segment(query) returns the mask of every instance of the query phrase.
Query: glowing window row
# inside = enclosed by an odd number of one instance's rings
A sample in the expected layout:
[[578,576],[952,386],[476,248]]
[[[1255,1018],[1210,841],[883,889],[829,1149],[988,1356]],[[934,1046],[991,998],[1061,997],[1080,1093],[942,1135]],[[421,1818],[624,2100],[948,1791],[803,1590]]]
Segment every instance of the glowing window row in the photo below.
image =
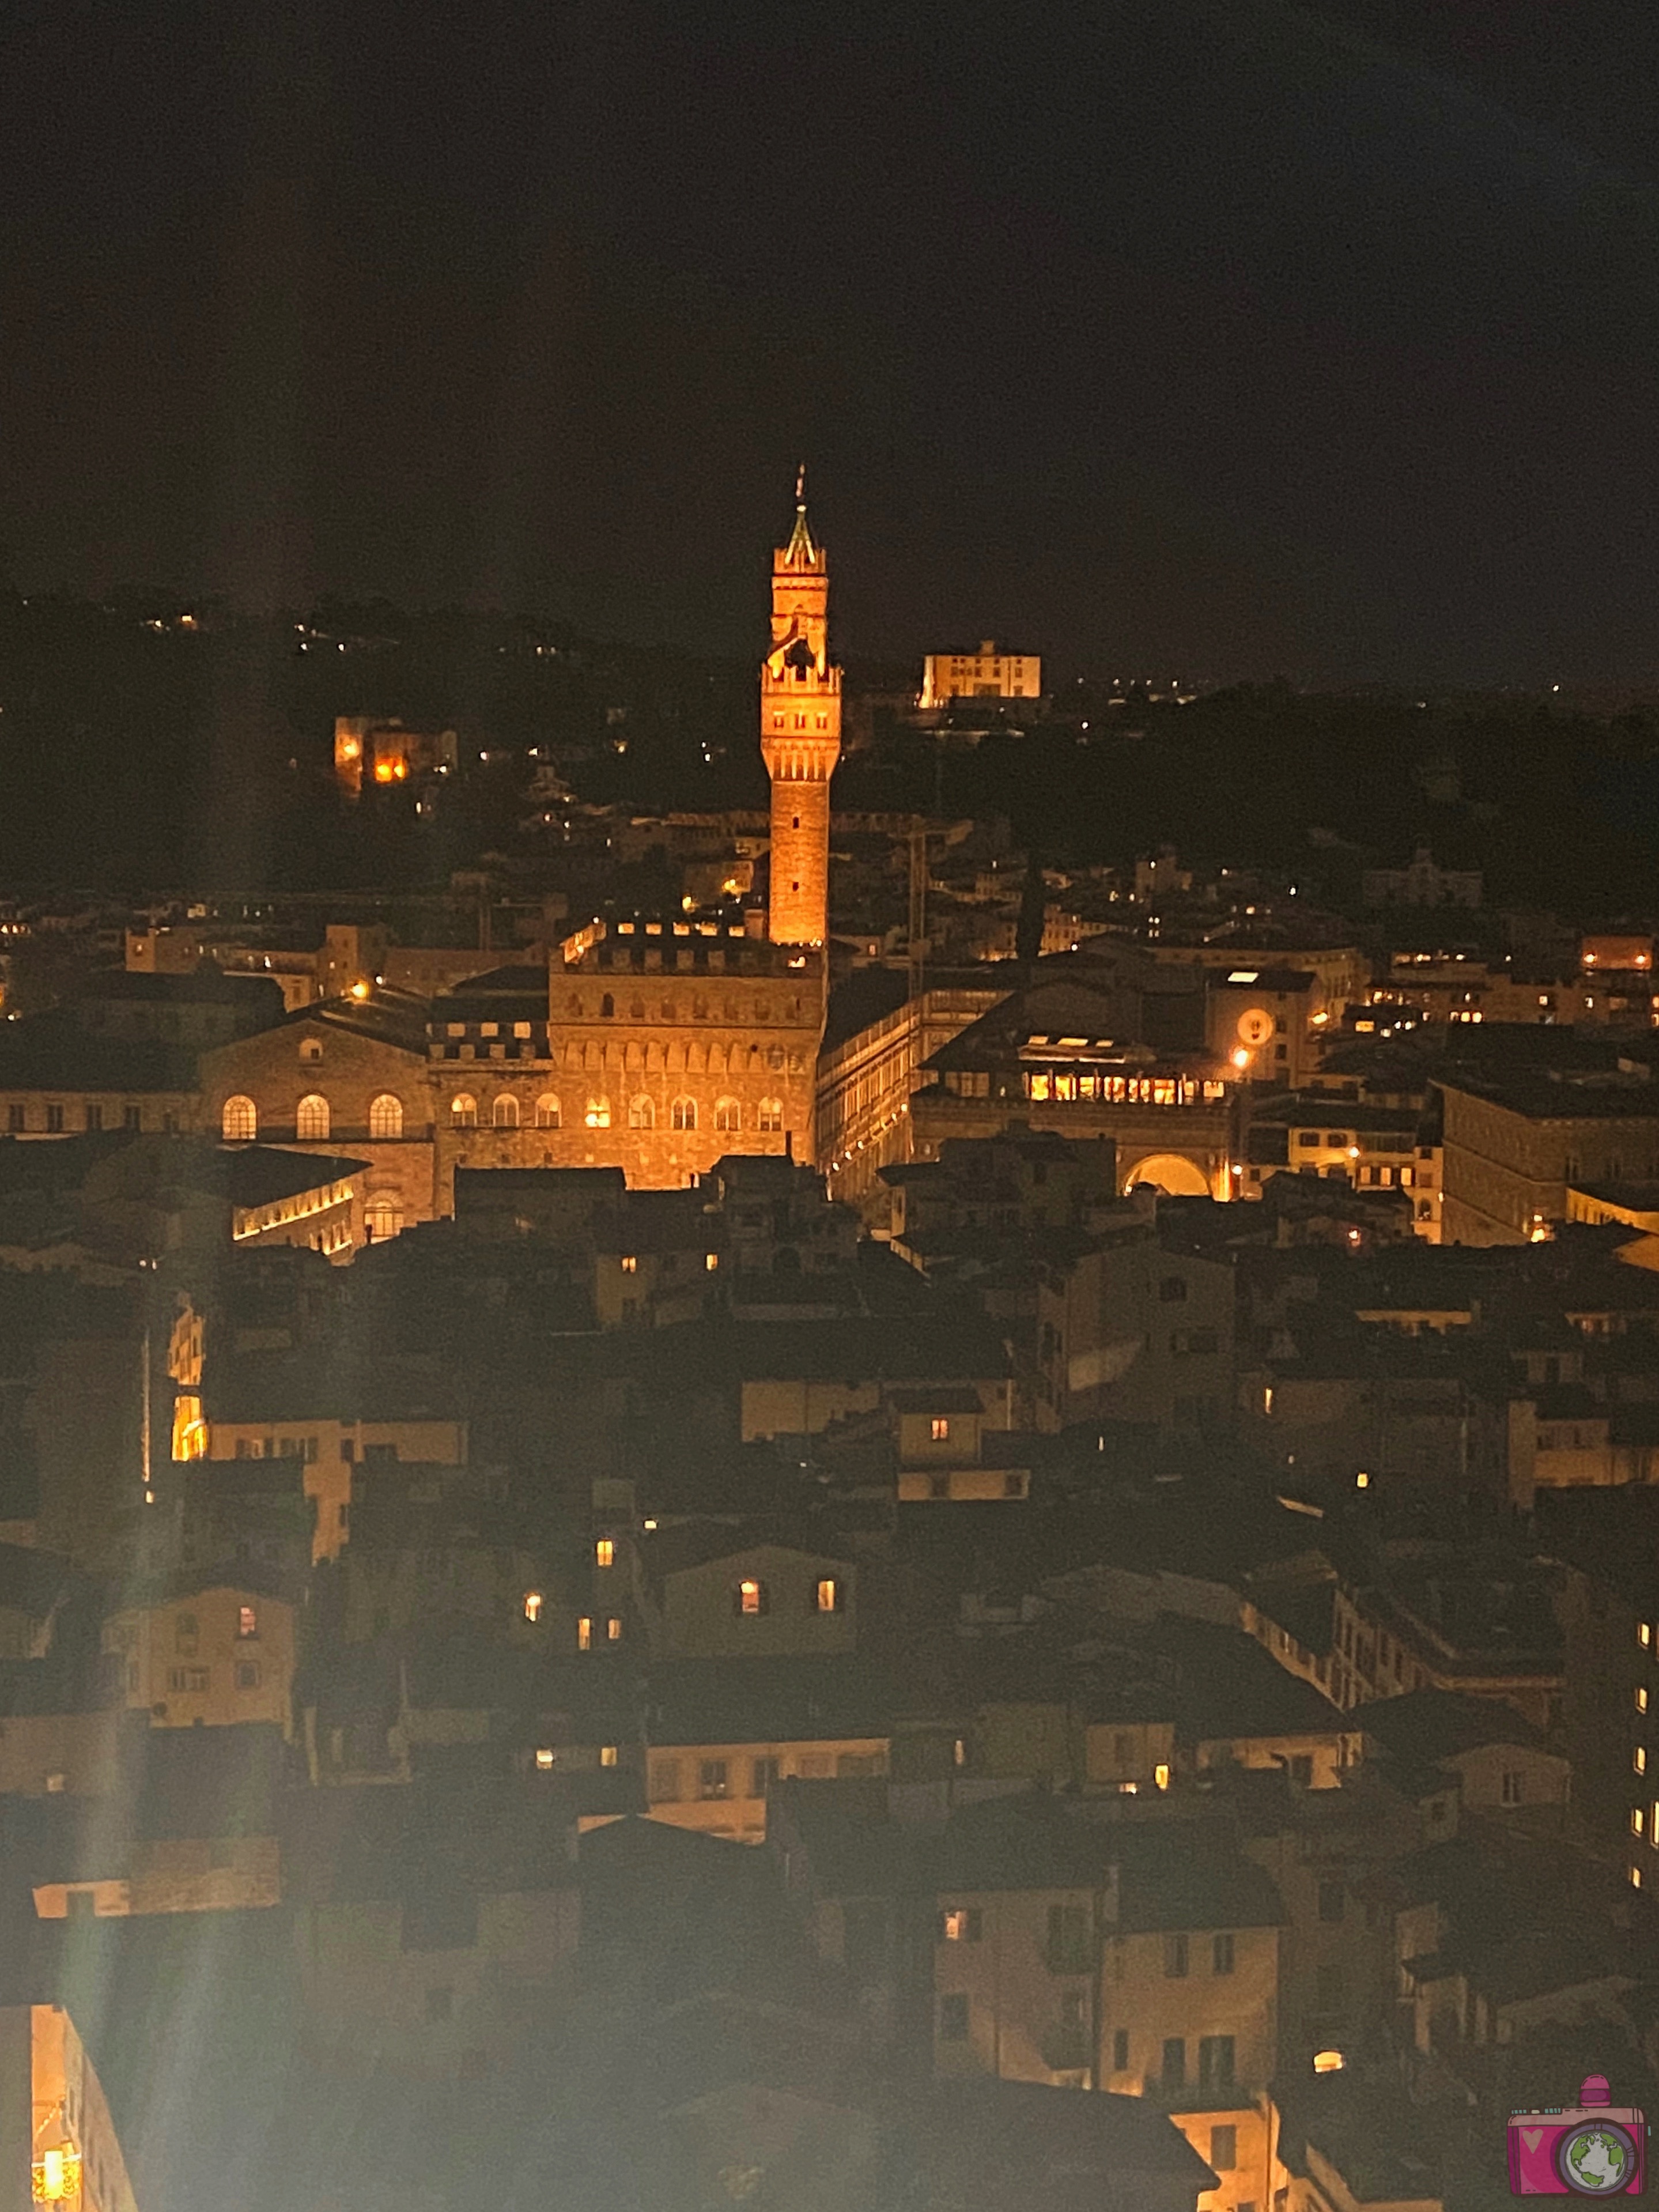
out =
[[1025,1095],[1034,1102],[1085,1102],[1170,1106],[1220,1102],[1225,1096],[1225,1085],[1219,1081],[1171,1077],[1127,1077],[1032,1071],[1023,1079]]
[[[232,1143],[251,1143],[258,1139],[260,1119],[254,1099],[240,1094],[227,1098],[222,1110],[221,1122],[222,1140]],[[331,1113],[328,1100],[314,1092],[300,1099],[295,1109],[294,1125],[297,1141],[326,1141],[331,1135]],[[398,1140],[404,1133],[404,1109],[401,1100],[392,1094],[380,1094],[370,1103],[368,1123],[369,1138],[380,1140]]]
[[[698,1100],[683,1095],[671,1102],[668,1126],[676,1132],[695,1132],[699,1127],[702,1110]],[[739,1101],[726,1096],[714,1102],[712,1127],[719,1133],[736,1133],[744,1127],[743,1110]],[[580,1125],[592,1130],[613,1127],[613,1108],[608,1096],[589,1097],[583,1109]],[[450,1101],[451,1127],[470,1129],[479,1126],[479,1104],[472,1095],[460,1092]],[[647,1131],[656,1127],[657,1108],[653,1099],[641,1094],[628,1103],[627,1127]],[[781,1133],[784,1125],[782,1100],[763,1097],[755,1112],[755,1127],[761,1133]],[[546,1130],[562,1127],[562,1103],[556,1095],[545,1094],[535,1103],[535,1127]],[[515,1128],[521,1125],[519,1100],[504,1093],[493,1102],[490,1125],[497,1128]]]

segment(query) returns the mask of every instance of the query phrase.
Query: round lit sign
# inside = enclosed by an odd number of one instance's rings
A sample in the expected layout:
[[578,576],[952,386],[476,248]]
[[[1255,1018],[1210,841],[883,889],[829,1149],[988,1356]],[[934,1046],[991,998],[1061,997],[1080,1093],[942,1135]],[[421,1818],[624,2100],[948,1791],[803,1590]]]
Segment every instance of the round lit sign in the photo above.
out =
[[1237,1035],[1245,1044],[1254,1048],[1261,1047],[1269,1040],[1274,1032],[1273,1017],[1260,1008],[1251,1008],[1240,1016],[1237,1026]]

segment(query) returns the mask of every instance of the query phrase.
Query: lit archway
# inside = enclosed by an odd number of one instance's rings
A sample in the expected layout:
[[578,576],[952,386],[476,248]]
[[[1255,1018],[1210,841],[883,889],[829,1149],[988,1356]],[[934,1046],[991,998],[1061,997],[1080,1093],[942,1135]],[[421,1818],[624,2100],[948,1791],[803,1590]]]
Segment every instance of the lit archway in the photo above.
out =
[[1144,1157],[1132,1167],[1122,1183],[1126,1195],[1139,1185],[1149,1185],[1165,1195],[1209,1196],[1211,1185],[1203,1169],[1188,1157],[1174,1153],[1156,1153]]

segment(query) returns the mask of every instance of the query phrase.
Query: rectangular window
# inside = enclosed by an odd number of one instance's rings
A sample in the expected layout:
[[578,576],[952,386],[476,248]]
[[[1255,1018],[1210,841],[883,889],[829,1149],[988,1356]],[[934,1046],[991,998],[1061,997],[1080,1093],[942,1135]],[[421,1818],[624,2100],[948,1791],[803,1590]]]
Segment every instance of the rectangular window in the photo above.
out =
[[940,1942],[977,1943],[981,1940],[982,1916],[980,1908],[950,1908],[940,1915]]
[[623,1623],[620,1616],[609,1616],[606,1622],[606,1636],[608,1641],[614,1644],[622,1640]]
[[672,1759],[653,1759],[650,1768],[649,1793],[652,1803],[677,1802],[680,1796],[680,1770],[678,1761]]
[[756,1758],[752,1762],[751,1775],[751,1795],[756,1797],[764,1797],[771,1786],[781,1779],[781,1760],[775,1754]]
[[61,1103],[47,1104],[46,1111],[47,1132],[51,1133],[61,1133],[64,1127],[64,1109]]
[[8,1130],[13,1133],[22,1133],[27,1129],[27,1107],[20,1103],[13,1103],[8,1105]]
[[84,1109],[84,1127],[88,1133],[96,1133],[101,1131],[103,1125],[103,1109],[100,1103],[89,1100],[86,1102]]
[[599,1569],[608,1569],[613,1566],[615,1562],[615,1542],[608,1538],[600,1538],[595,1543],[595,1563]]
[[243,1661],[237,1663],[235,1671],[236,1686],[240,1692],[257,1691],[260,1686],[261,1676],[259,1664],[256,1662]]
[[968,1996],[964,1994],[950,1994],[940,1996],[939,2002],[939,2037],[941,2041],[964,2041],[968,2039],[969,2021]]
[[168,1673],[168,1687],[170,1692],[184,1694],[201,1694],[206,1692],[210,1686],[210,1670],[204,1668],[173,1668]]
[[1235,1971],[1236,1959],[1235,1937],[1231,1931],[1215,1934],[1212,1939],[1212,1971],[1218,1976],[1232,1974]]
[[1217,2173],[1224,2173],[1233,2170],[1237,2165],[1237,2125],[1231,2124],[1214,2127],[1211,2132],[1207,2162]]
[[1189,1972],[1188,1936],[1184,1932],[1166,1935],[1164,1941],[1164,1973],[1166,1978],[1185,1978]]
[[931,1440],[937,1442],[949,1441],[950,1434],[950,1422],[948,1417],[936,1416],[931,1419],[930,1426]]
[[256,1638],[258,1633],[258,1615],[256,1607],[242,1603],[238,1609],[238,1638],[244,1640]]
[[1233,2036],[1203,2037],[1199,2043],[1199,2083],[1201,2090],[1211,2093],[1231,2090],[1235,2085],[1235,2046]]
[[1506,1807],[1519,1806],[1522,1801],[1522,1777],[1519,1771],[1507,1770],[1502,1774],[1501,1790],[1501,1802]]
[[592,1648],[592,1621],[591,1617],[579,1617],[577,1623],[577,1643],[580,1650],[586,1651]]
[[1120,2028],[1114,2031],[1113,2040],[1113,2071],[1121,2074],[1127,2071],[1130,2064],[1130,2039],[1127,2029]]
[[729,1792],[728,1763],[724,1759],[701,1761],[699,1771],[699,1795],[704,1800],[725,1799]]
[[815,1589],[815,1609],[821,1613],[832,1613],[840,1610],[840,1585],[834,1577],[827,1577],[817,1580]]
[[1184,2039],[1172,2038],[1163,2040],[1161,2080],[1165,2095],[1177,2094],[1184,2090],[1186,2069]]

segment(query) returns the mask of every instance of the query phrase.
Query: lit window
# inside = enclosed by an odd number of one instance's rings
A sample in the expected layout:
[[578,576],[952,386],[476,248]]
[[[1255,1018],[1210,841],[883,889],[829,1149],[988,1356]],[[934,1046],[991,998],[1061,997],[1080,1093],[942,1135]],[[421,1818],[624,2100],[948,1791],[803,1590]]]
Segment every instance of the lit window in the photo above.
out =
[[648,1130],[654,1127],[654,1104],[648,1097],[638,1096],[630,1102],[629,1109],[629,1125],[631,1128]]
[[618,1642],[622,1639],[623,1624],[621,1618],[617,1616],[611,1616],[607,1619],[606,1627],[607,1639],[613,1643]]
[[523,1600],[523,1613],[526,1620],[532,1623],[538,1622],[543,1609],[544,1597],[542,1592],[532,1590],[525,1593]]
[[753,1617],[761,1615],[765,1611],[765,1594],[763,1583],[755,1579],[745,1578],[739,1583],[738,1592],[738,1610],[741,1615]]
[[783,1109],[781,1101],[775,1098],[763,1098],[759,1104],[757,1115],[757,1127],[762,1133],[780,1133],[783,1127]]
[[1638,1644],[1644,1649],[1650,1647],[1651,1641],[1651,1631],[1650,1624],[1644,1621],[1638,1624],[1637,1633]]
[[501,1094],[494,1101],[492,1110],[493,1125],[498,1128],[517,1128],[520,1124],[520,1111],[517,1098],[508,1094]]
[[714,1109],[714,1127],[717,1133],[736,1133],[741,1128],[741,1117],[739,1103],[735,1098],[723,1097],[717,1101]]
[[239,1607],[238,1616],[238,1638],[243,1639],[253,1638],[258,1635],[257,1609],[252,1605],[243,1604]]
[[601,1746],[599,1754],[600,1767],[613,1768],[618,1765],[618,1747],[613,1744]]
[[1635,1691],[1635,1706],[1638,1712],[1643,1714],[1647,1713],[1649,1699],[1647,1689],[1644,1686],[1638,1686]]
[[714,1251],[705,1254],[705,1267],[707,1272],[714,1272],[718,1270],[719,1263],[719,1255]]
[[1643,1886],[1643,1876],[1641,1869],[1637,1866],[1632,1866],[1629,1871],[1630,1884],[1639,1890]]
[[326,1140],[330,1134],[330,1110],[326,1100],[318,1094],[309,1094],[300,1101],[296,1109],[295,1133],[297,1140],[302,1142]]
[[1632,1832],[1639,1838],[1644,1833],[1644,1818],[1641,1807],[1636,1807],[1632,1808],[1631,1820]]
[[1154,1779],[1156,1787],[1161,1791],[1168,1790],[1170,1777],[1170,1769],[1168,1765],[1160,1763],[1154,1767]]
[[595,1559],[597,1566],[603,1569],[608,1569],[614,1565],[615,1559],[615,1547],[613,1540],[601,1537],[595,1544]]
[[222,1114],[222,1134],[226,1142],[251,1142],[256,1139],[258,1133],[258,1116],[254,1102],[246,1096],[236,1096],[226,1100]]
[[538,1769],[545,1771],[554,1770],[557,1756],[554,1748],[543,1747],[535,1751],[535,1763]]
[[476,1099],[467,1094],[459,1094],[452,1099],[450,1112],[453,1127],[459,1128],[471,1128],[477,1127],[477,1113]]
[[1638,1775],[1644,1775],[1647,1768],[1647,1757],[1645,1748],[1638,1746],[1632,1753],[1632,1769]]
[[402,1103],[398,1098],[390,1094],[380,1094],[372,1100],[369,1109],[368,1128],[371,1139],[395,1140],[402,1138],[404,1117]]
[[592,1648],[592,1622],[591,1617],[579,1617],[577,1624],[577,1639],[579,1650],[585,1652]]
[[626,1274],[634,1274],[637,1273],[638,1266],[637,1255],[627,1255],[620,1257],[619,1264],[622,1272]]
[[544,1094],[537,1100],[535,1120],[537,1127],[545,1129],[558,1129],[561,1125],[561,1102],[556,1095]]
[[610,1101],[605,1097],[592,1097],[587,1101],[584,1115],[584,1125],[590,1128],[609,1128],[611,1118]]
[[937,1416],[931,1419],[930,1431],[932,1440],[937,1442],[949,1441],[950,1433],[950,1422],[947,1417]]
[[834,1577],[818,1579],[816,1587],[816,1610],[823,1614],[840,1611],[841,1597],[839,1583]]
[[981,1940],[981,1917],[979,1909],[957,1908],[945,1911],[941,1917],[941,1940],[949,1942],[975,1942]]

